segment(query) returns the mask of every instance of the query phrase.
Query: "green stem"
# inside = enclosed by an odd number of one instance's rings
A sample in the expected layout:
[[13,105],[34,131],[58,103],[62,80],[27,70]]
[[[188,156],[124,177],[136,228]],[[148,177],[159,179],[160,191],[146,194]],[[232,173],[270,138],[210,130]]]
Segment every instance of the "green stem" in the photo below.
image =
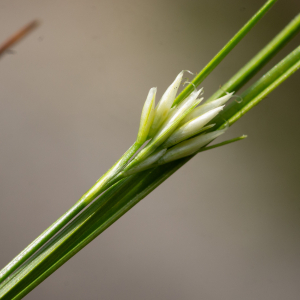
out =
[[[119,218],[121,215],[119,211],[120,207],[124,214],[125,212],[123,205],[129,202],[133,204],[135,201],[131,202],[130,199],[133,195],[137,195],[142,191],[141,195],[146,195],[144,189],[150,180],[157,178],[162,175],[157,169],[149,178],[148,172],[142,172],[142,174],[137,174],[128,177],[124,180],[117,183],[97,199],[87,210],[83,212],[83,216],[79,216],[70,224],[66,228],[62,233],[64,237],[62,241],[55,237],[54,241],[39,251],[39,255],[29,264],[27,264],[19,274],[10,280],[8,284],[3,287],[0,291],[0,300],[20,299],[49,275],[49,269],[53,271],[70,258],[70,253],[73,255],[79,251],[79,249],[73,249],[75,241],[79,242],[83,235],[89,234],[94,231],[101,224],[102,231],[110,225],[110,216],[112,212],[118,212]],[[80,243],[83,248],[91,240],[91,237]],[[61,258],[62,252],[68,254]],[[104,207],[100,204],[106,203]],[[80,228],[80,224],[85,225]],[[96,237],[95,233],[91,235]],[[59,259],[59,263],[55,262]]]
[[95,184],[92,188],[87,191],[72,207],[48,228],[37,238],[19,254],[5,267],[1,270],[0,275],[0,283],[2,282],[10,275],[20,266],[35,252],[43,245],[48,241],[60,230],[73,218],[105,190],[109,186],[109,182],[126,164],[130,159],[137,151],[141,145],[135,142],[125,153],[114,165],[111,169],[106,172]]
[[278,0],[268,0],[259,10],[233,37],[217,54],[198,74],[191,82],[191,84],[187,85],[185,89],[178,95],[174,102],[174,106],[180,102],[188,96],[194,89],[194,85],[198,86],[215,68],[227,55],[241,40],[251,29],[267,12],[275,3]]
[[288,78],[298,70],[299,70],[300,66],[300,60],[292,66],[284,73],[280,76],[265,89],[250,101],[246,104],[238,111],[228,119],[228,121],[230,125],[234,123],[239,119],[247,112],[255,106],[281,84]]
[[[220,114],[219,120],[213,120],[210,122],[216,123],[215,127],[222,128],[222,124],[226,119],[230,126],[239,118],[239,115],[242,115],[244,111],[248,111],[250,106],[254,104],[253,99],[262,93],[267,93],[267,87],[273,86],[279,79],[281,83],[282,82],[291,75],[292,70],[296,70],[300,60],[300,46],[299,46],[257,81],[240,95],[242,101],[238,103],[234,101],[226,106],[224,110]],[[260,100],[254,103],[256,105]],[[274,86],[277,87],[278,85]]]
[[[122,194],[129,188],[126,182],[119,181],[118,185],[116,190],[116,186],[113,186],[106,191],[97,199],[82,213],[78,216],[65,228],[46,245],[42,248],[27,261],[25,265],[20,268],[11,278],[8,278],[2,283],[0,291],[0,299],[11,299],[12,295],[9,291],[9,286],[13,284],[18,288],[23,287],[22,281],[18,279],[25,275],[28,278],[32,278],[36,274],[38,266],[42,265],[44,260],[58,249],[66,245],[66,242],[71,240],[75,238],[78,233],[83,226],[89,223],[89,221],[101,208],[106,207],[111,204],[108,203],[113,197],[119,195],[115,192],[121,188]],[[9,293],[5,295],[7,291]]]
[[206,101],[208,102],[212,101],[226,94],[226,92],[230,92],[239,90],[241,86],[256,74],[278,51],[299,32],[300,28],[300,14],[298,14],[285,28],[254,57],[243,67],[228,81],[216,92]]

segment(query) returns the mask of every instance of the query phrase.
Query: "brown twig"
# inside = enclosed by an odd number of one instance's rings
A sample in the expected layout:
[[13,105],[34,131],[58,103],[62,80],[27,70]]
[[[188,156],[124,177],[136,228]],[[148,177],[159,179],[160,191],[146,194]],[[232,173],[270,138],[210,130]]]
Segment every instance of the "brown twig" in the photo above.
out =
[[37,26],[39,22],[35,20],[34,20],[22,28],[17,32],[7,39],[4,43],[0,45],[0,57],[4,54],[7,49],[17,42],[18,42],[26,35],[32,30],[37,27]]

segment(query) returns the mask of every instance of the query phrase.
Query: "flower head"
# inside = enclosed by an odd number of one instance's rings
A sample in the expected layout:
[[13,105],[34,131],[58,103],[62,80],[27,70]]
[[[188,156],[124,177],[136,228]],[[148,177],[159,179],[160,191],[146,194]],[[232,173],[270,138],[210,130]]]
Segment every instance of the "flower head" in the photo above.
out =
[[220,135],[226,130],[218,130],[207,133],[204,132],[214,126],[214,123],[206,126],[223,108],[225,103],[230,99],[233,93],[230,93],[214,101],[198,106],[204,98],[198,98],[202,93],[202,89],[196,89],[180,103],[172,107],[180,83],[182,79],[183,71],[179,74],[163,95],[154,111],[154,106],[156,91],[156,87],[150,90],[143,109],[137,142],[142,143],[151,138],[149,142],[123,170],[126,176],[154,166],[187,156],[191,155]]

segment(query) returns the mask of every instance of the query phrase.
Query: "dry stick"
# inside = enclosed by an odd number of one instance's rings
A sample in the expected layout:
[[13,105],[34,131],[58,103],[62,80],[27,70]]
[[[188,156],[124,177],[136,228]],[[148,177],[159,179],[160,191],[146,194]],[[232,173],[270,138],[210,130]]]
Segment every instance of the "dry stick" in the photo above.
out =
[[30,32],[38,26],[39,22],[37,20],[33,20],[35,21],[32,21],[18,31],[10,37],[1,45],[0,46],[0,57],[5,53],[7,49],[8,49],[13,45],[18,42]]

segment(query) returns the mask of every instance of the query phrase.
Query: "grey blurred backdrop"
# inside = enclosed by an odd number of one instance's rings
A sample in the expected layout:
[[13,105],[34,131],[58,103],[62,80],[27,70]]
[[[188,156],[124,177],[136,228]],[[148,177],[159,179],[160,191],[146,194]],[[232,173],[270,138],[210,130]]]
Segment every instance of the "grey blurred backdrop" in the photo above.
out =
[[[258,9],[265,0],[153,0],[149,1],[67,0],[38,1],[34,0],[1,0],[0,5],[0,40],[4,40],[11,34],[29,21],[36,18],[42,21],[42,25],[1,59],[0,76],[1,91],[0,114],[0,191],[1,201],[0,220],[1,268],[74,203],[123,153],[135,139],[139,123],[140,112],[149,89],[157,85],[159,98],[182,68],[198,72]],[[300,260],[299,141],[299,88],[300,72],[298,72],[229,130],[224,139],[244,134],[249,136],[247,140],[198,155],[27,296],[26,299],[202,299],[212,300],[253,299],[299,299]],[[203,83],[206,97],[212,93],[241,67],[300,11],[300,2],[296,0],[281,0]],[[299,35],[263,69],[268,69],[299,44]]]

